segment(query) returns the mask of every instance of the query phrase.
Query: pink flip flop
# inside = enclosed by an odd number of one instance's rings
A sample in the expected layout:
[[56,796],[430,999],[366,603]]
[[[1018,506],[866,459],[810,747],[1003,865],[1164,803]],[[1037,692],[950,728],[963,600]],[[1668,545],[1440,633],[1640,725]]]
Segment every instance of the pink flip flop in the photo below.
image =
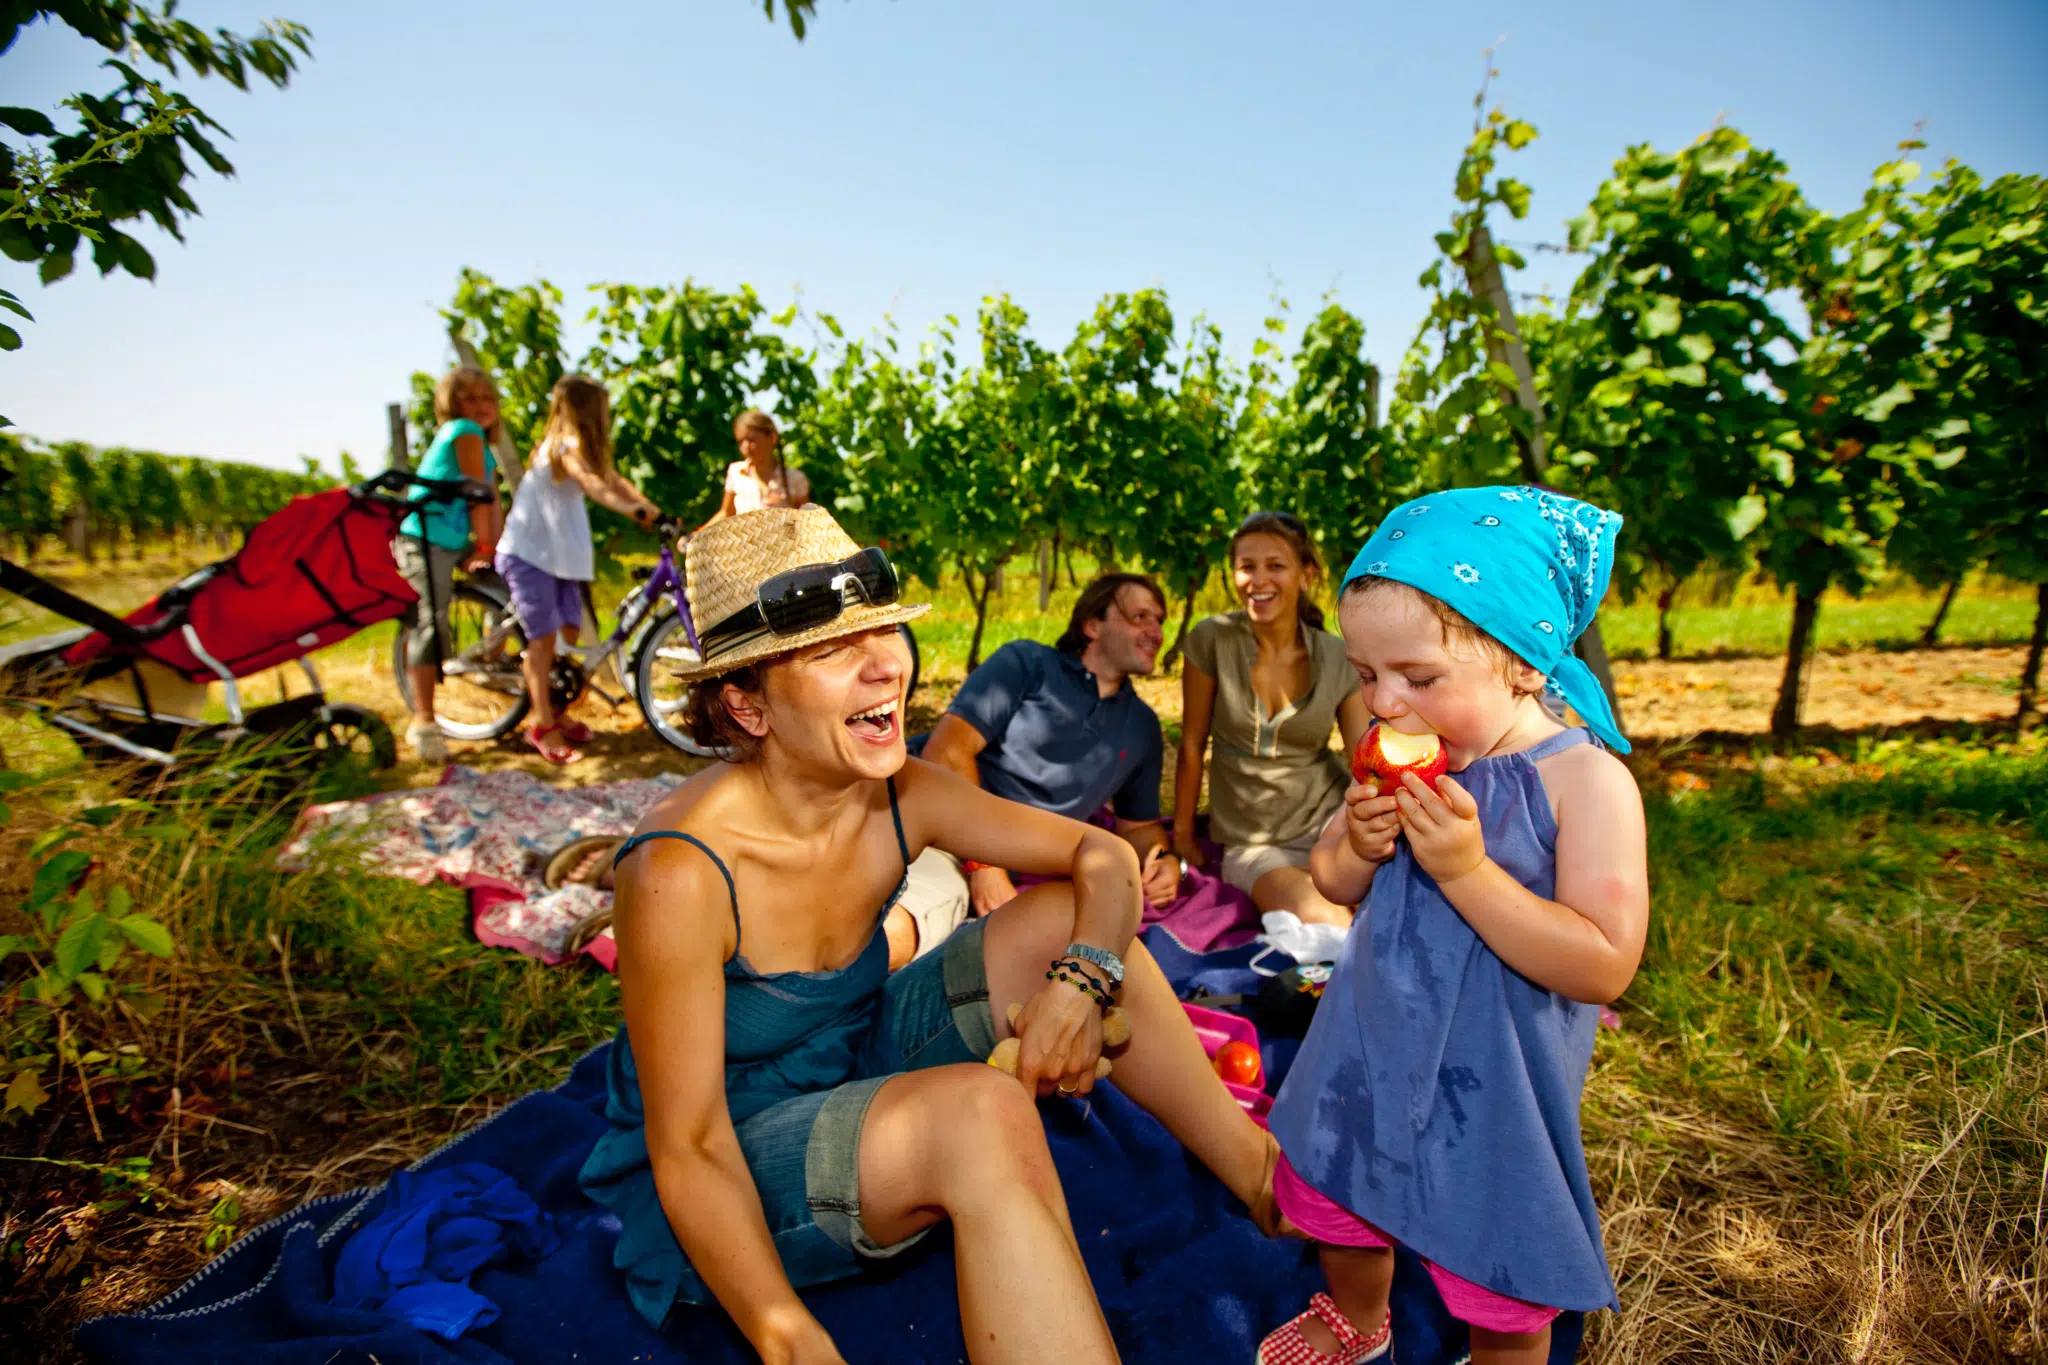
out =
[[[1391,1313],[1371,1337],[1363,1336],[1342,1313],[1328,1294],[1318,1293],[1311,1298],[1309,1309],[1268,1335],[1261,1343],[1256,1356],[1257,1365],[1355,1365],[1389,1356],[1391,1348]],[[1337,1340],[1340,1349],[1334,1354],[1319,1351],[1306,1339],[1301,1327],[1312,1318],[1320,1319]]]
[[555,765],[567,765],[583,757],[580,751],[568,745],[558,723],[544,728],[530,728],[525,731],[526,742],[544,758]]

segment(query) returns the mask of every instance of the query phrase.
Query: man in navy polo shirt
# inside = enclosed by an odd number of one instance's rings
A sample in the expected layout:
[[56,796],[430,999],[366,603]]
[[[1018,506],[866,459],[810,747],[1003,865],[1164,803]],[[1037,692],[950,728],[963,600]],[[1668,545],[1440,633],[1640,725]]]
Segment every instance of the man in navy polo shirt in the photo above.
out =
[[[1140,858],[1147,898],[1154,906],[1165,906],[1177,894],[1182,869],[1161,824],[1160,793],[1164,748],[1158,719],[1129,681],[1152,672],[1161,646],[1167,605],[1158,584],[1144,575],[1106,574],[1086,586],[1056,647],[1022,639],[1002,646],[970,676],[924,744],[920,754],[999,796],[1084,821],[1109,804],[1116,831],[1133,845]],[[1009,874],[1001,868],[959,864],[942,852],[930,849],[914,863],[901,905],[916,924],[916,945],[892,942],[892,950],[928,951],[971,912],[983,915],[1017,894]],[[892,941],[904,925],[892,915]]]

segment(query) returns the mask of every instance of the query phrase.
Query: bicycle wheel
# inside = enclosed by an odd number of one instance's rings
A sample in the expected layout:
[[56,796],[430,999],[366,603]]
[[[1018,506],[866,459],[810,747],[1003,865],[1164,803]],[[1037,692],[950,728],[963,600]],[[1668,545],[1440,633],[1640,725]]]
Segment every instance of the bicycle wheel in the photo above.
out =
[[910,655],[910,671],[904,693],[904,702],[906,706],[918,687],[921,677],[921,650],[915,635],[908,623],[902,623],[898,628],[908,647]]
[[627,697],[637,700],[638,677],[637,666],[641,651],[654,626],[665,617],[673,614],[673,608],[665,597],[649,608],[642,606],[645,584],[637,584],[618,605],[617,617],[622,620],[638,612],[644,612],[631,631],[610,658],[609,665],[617,682]]
[[341,703],[321,706],[316,727],[309,736],[311,746],[324,762],[338,766],[353,763],[372,770],[382,770],[394,765],[397,758],[395,737],[385,720],[375,712],[361,706]]
[[700,745],[688,734],[684,721],[693,684],[680,681],[675,675],[676,668],[694,665],[700,656],[688,646],[681,615],[671,613],[650,628],[635,660],[636,685],[634,695],[651,729],[665,742],[689,755],[711,758],[727,757],[726,750]]
[[[451,654],[443,662],[441,680],[435,691],[435,710],[442,732],[452,739],[491,740],[512,731],[531,709],[520,661],[527,642],[506,597],[474,582],[457,584],[449,605]],[[393,666],[398,691],[410,711],[415,703],[405,656],[406,634],[402,629],[394,641]]]

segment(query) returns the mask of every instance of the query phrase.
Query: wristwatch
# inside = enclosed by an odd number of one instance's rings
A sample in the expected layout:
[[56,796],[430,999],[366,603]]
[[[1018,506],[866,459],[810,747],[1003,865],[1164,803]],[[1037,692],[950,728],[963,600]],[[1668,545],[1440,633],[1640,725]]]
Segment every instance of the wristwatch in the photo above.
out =
[[1121,985],[1126,970],[1122,961],[1116,954],[1107,950],[1076,942],[1068,944],[1064,954],[1092,964],[1103,970],[1113,984]]

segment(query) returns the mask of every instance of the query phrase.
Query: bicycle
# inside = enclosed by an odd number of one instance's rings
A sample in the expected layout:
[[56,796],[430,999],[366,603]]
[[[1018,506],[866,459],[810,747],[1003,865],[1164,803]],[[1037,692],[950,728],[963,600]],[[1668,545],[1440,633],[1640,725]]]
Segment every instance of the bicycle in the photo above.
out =
[[[696,664],[699,656],[689,647],[678,608],[684,588],[678,553],[685,550],[690,536],[679,521],[666,517],[655,526],[661,544],[656,564],[635,570],[636,583],[620,602],[614,631],[594,645],[561,646],[550,675],[550,698],[558,713],[591,689],[615,709],[631,698],[655,734],[674,748],[696,757],[727,758],[725,749],[697,744],[683,727],[692,685],[675,682],[672,670]],[[452,739],[491,740],[512,732],[531,710],[521,663],[526,641],[501,580],[494,574],[469,576],[455,586],[450,609],[451,654],[444,661],[435,707],[442,731]],[[393,667],[401,696],[412,705],[403,638],[394,643]],[[921,655],[915,636],[906,625],[900,627],[912,656],[906,702],[920,681]],[[615,697],[591,681],[608,666],[624,697]],[[594,625],[597,618],[586,587],[586,608]]]

